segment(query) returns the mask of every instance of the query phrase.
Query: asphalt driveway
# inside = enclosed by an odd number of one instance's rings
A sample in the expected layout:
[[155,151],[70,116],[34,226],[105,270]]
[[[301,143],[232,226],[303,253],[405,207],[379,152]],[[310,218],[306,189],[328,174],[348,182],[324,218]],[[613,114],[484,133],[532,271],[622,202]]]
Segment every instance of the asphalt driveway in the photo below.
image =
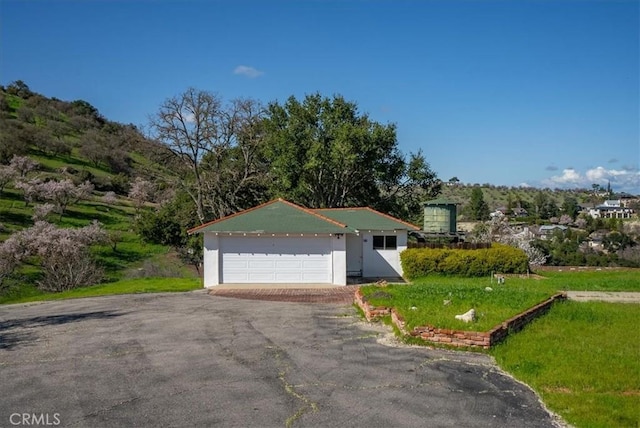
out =
[[290,303],[236,299],[199,293],[114,296],[24,305],[0,306],[0,426],[24,426],[25,413],[29,422],[49,422],[49,426],[102,427],[145,426],[162,427],[283,427],[558,427],[530,389],[501,372],[487,355],[409,347],[388,346],[388,328],[363,323],[349,304]]

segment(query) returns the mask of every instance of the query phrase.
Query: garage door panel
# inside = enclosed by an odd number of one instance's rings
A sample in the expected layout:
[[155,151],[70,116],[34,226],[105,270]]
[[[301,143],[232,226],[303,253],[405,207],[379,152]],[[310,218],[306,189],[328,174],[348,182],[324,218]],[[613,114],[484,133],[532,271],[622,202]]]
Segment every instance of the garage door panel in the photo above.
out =
[[241,270],[246,270],[248,267],[248,261],[246,260],[226,260],[226,264],[227,268],[234,270],[236,269]]
[[332,283],[331,239],[327,237],[230,237],[221,238],[221,283]]
[[286,283],[287,282],[301,282],[302,280],[303,275],[299,272],[275,272],[275,280],[274,282]]
[[249,269],[256,270],[271,270],[275,267],[276,263],[274,260],[250,260],[245,264],[247,264]]
[[259,282],[267,283],[274,282],[273,280],[274,278],[273,271],[252,271],[254,272],[249,272],[245,275],[246,281],[238,281],[241,282],[246,282],[261,283]]
[[281,260],[276,260],[275,263],[275,269],[290,270],[296,270],[298,271],[303,268],[303,264],[302,260],[288,259],[285,259]]
[[306,271],[306,269],[313,270],[323,270],[326,266],[325,261],[323,260],[321,261],[317,260],[306,260],[302,261],[302,266]]

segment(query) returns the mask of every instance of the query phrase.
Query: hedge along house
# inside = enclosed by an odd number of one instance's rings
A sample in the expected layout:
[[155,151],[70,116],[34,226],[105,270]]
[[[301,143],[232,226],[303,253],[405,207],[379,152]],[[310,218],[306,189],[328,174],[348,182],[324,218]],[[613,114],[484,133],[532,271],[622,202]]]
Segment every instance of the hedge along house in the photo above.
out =
[[204,233],[204,286],[208,288],[224,284],[281,284],[286,283],[347,285],[347,276],[358,276],[370,278],[401,277],[403,272],[400,263],[400,252],[407,248],[407,231],[420,229],[413,225],[369,208],[319,209],[307,209],[284,200],[278,199],[188,230],[189,234]]

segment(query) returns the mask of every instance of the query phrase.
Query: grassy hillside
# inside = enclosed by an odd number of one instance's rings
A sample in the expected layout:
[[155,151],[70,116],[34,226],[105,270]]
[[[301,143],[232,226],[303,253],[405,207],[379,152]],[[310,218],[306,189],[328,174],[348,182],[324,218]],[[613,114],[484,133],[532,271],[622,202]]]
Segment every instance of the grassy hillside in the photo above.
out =
[[[132,182],[138,177],[153,181],[157,188],[167,187],[162,178],[171,177],[171,168],[162,163],[164,147],[148,140],[134,127],[111,122],[104,118],[89,104],[81,100],[69,102],[46,98],[20,86],[11,86],[7,88],[0,88],[0,168],[6,168],[13,156],[27,156],[37,163],[37,168],[18,180],[28,181],[32,179],[61,181],[68,179],[77,184],[90,181],[95,189],[89,198],[69,206],[62,216],[52,213],[47,216],[46,221],[65,228],[87,226],[94,220],[100,222],[109,235],[110,243],[92,248],[93,254],[105,273],[105,286],[120,287],[119,282],[126,281],[123,290],[134,290],[137,283],[141,291],[159,288],[157,283],[151,287],[138,279],[152,277],[173,277],[192,278],[186,288],[197,286],[197,273],[180,261],[169,247],[144,243],[134,229],[136,209],[127,195]],[[7,184],[0,194],[0,243],[19,230],[28,228],[34,224],[33,214],[36,203],[27,203],[21,190],[15,187],[17,178]],[[34,285],[40,274],[39,262],[31,260],[8,279],[0,290],[0,302],[32,300],[44,294]],[[115,199],[103,198],[108,191]],[[141,210],[153,210],[152,203]]]
[[[511,201],[512,206],[518,206],[518,204],[533,206],[534,200],[539,193],[544,194],[546,198],[554,202],[556,206],[561,207],[566,198],[574,198],[580,204],[590,204],[601,199],[594,199],[592,193],[586,190],[571,190],[526,188],[516,187],[481,185],[480,187],[483,193],[483,197],[492,212],[501,207],[507,207]],[[467,185],[460,185],[452,186],[444,185],[442,189],[441,197],[454,201],[459,203],[458,213],[464,215],[465,209],[471,198],[471,194],[475,186]]]

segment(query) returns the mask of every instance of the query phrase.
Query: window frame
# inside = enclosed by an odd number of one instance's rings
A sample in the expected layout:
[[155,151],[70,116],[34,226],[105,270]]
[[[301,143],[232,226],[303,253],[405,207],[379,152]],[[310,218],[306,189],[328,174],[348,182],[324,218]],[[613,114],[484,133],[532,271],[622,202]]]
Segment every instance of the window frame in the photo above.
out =
[[[397,235],[372,235],[372,246],[373,250],[397,250],[398,247],[397,242]],[[382,245],[380,245],[380,239],[382,239]],[[375,242],[378,241],[378,243]]]

